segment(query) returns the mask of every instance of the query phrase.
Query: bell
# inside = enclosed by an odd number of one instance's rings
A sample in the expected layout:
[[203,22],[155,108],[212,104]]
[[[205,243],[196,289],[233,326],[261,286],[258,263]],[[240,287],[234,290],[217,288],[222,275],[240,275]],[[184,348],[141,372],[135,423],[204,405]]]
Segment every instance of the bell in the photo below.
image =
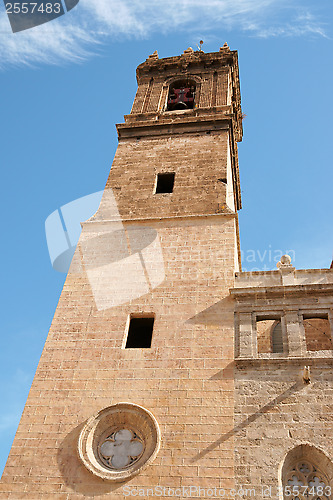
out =
[[168,110],[182,110],[189,109],[193,108],[194,98],[194,90],[193,86],[184,87],[183,85],[178,88],[171,88],[168,103]]
[[173,109],[175,110],[179,110],[188,109],[188,107],[186,103],[181,101],[180,101],[174,105]]

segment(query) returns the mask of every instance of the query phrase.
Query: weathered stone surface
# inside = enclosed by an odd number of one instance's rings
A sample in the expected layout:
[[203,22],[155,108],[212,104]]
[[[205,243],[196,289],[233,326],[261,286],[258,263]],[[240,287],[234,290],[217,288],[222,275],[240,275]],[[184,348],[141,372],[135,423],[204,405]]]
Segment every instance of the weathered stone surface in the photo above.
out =
[[[219,497],[228,498],[276,498],[282,479],[291,478],[295,460],[308,460],[311,472],[317,467],[317,481],[333,482],[333,395],[332,376],[333,270],[296,270],[288,258],[283,258],[277,271],[245,273],[239,271],[239,237],[237,211],[241,206],[237,148],[242,132],[237,53],[225,45],[217,53],[205,54],[187,49],[182,56],[160,59],[156,51],[137,69],[138,87],[131,114],[118,126],[119,144],[99,210],[83,227],[82,234],[68,275],[1,482],[1,498],[26,499],[122,498],[135,495],[186,498]],[[144,407],[156,418],[162,434],[157,457],[128,482],[114,484],[106,479],[110,474],[97,476],[78,457],[78,439],[90,418],[119,403],[130,403]],[[169,85],[177,79],[191,79],[196,85],[194,109],[166,111]],[[154,317],[151,348],[124,348],[131,317]],[[119,429],[104,421],[100,444],[89,431],[88,448],[98,455],[100,445],[124,429],[133,435],[131,420],[119,415]],[[175,173],[173,193],[155,194],[158,173]],[[275,322],[281,321],[279,352],[274,352],[272,334]],[[142,449],[146,449],[145,432],[138,431]],[[125,453],[126,464],[132,458]]]
[[[232,487],[234,480],[233,458],[234,396],[234,306],[228,290],[234,285],[239,253],[236,205],[240,203],[235,133],[240,134],[238,121],[226,114],[232,110],[230,91],[239,96],[234,105],[240,106],[237,74],[237,55],[227,51],[198,58],[190,52],[173,60],[176,64],[169,68],[169,60],[149,59],[146,67],[158,72],[157,83],[149,86],[150,77],[139,76],[139,86],[132,113],[118,129],[120,140],[100,208],[93,218],[83,224],[83,231],[65,284],[3,477],[2,498],[85,498],[90,495],[102,498],[124,498],[123,486],[137,487]],[[79,459],[77,450],[79,435],[86,421],[103,409],[121,402],[135,403],[149,410],[157,420],[161,431],[161,447],[153,462],[127,483],[112,484],[91,473]],[[194,76],[202,83],[199,108],[207,97],[206,109],[169,113],[160,110],[157,121],[152,115],[166,83],[172,76],[187,75],[195,57]],[[132,314],[153,314],[155,318],[151,349],[124,349],[129,319]],[[174,191],[167,194],[154,194],[157,173],[175,172]],[[117,272],[119,305],[110,306],[114,274],[108,275],[108,266]],[[218,72],[215,101],[221,109],[211,107],[211,87],[214,71]],[[158,265],[151,257],[160,247],[162,258]],[[136,265],[145,262],[145,273],[138,275]],[[140,296],[142,281],[146,278],[147,290]],[[141,105],[147,112],[136,116]],[[164,280],[154,279],[162,271]],[[149,102],[144,103],[149,91]],[[123,300],[128,291],[128,300]]]

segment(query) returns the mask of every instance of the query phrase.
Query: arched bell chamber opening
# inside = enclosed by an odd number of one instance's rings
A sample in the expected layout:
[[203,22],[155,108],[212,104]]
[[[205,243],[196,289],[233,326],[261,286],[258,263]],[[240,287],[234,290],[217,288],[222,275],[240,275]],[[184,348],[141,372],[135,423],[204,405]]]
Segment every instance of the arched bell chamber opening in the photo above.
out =
[[195,101],[196,85],[195,81],[188,79],[182,79],[172,82],[174,83],[170,84],[168,97],[167,104],[167,111],[181,110],[192,109],[195,107]]

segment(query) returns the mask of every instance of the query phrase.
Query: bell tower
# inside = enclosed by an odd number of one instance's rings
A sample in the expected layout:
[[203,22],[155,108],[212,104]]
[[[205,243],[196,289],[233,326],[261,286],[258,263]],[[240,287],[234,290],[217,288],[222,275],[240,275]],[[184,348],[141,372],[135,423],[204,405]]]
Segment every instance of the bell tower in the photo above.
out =
[[[64,287],[2,479],[1,498],[60,499],[95,497],[108,498],[133,496],[150,497],[153,491],[163,497],[169,497],[172,488],[180,498],[201,496],[199,489],[232,489],[235,479],[232,429],[234,425],[234,307],[228,290],[233,287],[240,260],[237,211],[241,206],[237,144],[243,138],[237,53],[225,44],[218,52],[210,53],[188,49],[180,56],[160,59],[156,52],[137,68],[138,87],[131,112],[117,128],[119,143],[99,209],[91,219],[82,223],[82,233]],[[219,439],[226,434],[229,440]]]

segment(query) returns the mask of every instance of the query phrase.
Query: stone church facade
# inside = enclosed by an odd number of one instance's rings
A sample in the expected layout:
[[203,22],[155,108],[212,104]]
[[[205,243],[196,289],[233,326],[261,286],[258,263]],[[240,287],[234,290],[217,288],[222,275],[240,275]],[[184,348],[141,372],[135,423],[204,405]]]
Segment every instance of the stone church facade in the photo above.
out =
[[180,56],[160,59],[155,51],[137,70],[138,89],[131,112],[118,127],[119,144],[100,206],[95,215],[82,224],[82,231],[0,485],[0,498],[20,499],[145,498],[253,498],[330,499],[333,482],[333,380],[332,375],[333,269],[295,270],[289,256],[283,256],[276,271],[242,272],[237,211],[242,207],[236,143],[242,140],[242,119],[237,52],[225,45],[215,54],[188,49]]

